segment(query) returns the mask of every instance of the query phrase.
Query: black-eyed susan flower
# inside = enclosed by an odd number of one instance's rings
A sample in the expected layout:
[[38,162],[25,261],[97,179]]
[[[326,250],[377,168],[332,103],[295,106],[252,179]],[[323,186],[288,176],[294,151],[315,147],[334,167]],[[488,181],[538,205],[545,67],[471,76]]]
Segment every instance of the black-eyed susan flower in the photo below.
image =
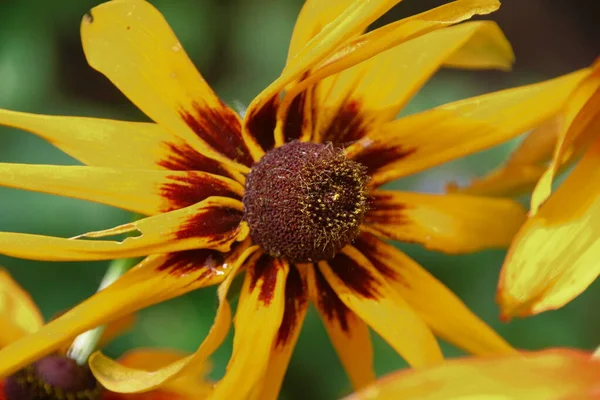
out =
[[418,400],[497,399],[528,400],[591,400],[600,398],[600,386],[597,379],[600,369],[600,360],[588,352],[565,348],[485,358],[466,358],[447,361],[440,365],[418,370],[399,371],[382,378],[360,392],[347,397],[346,400],[391,400],[395,399]]
[[[0,380],[0,400],[42,400],[46,399],[105,400],[196,400],[204,398],[210,393],[211,384],[202,380],[202,371],[198,370],[196,374],[179,378],[159,389],[141,394],[123,394],[107,391],[100,386],[87,365],[80,365],[67,355],[68,344],[63,346],[55,352],[38,360],[12,375]],[[0,349],[24,336],[38,331],[44,324],[43,317],[28,293],[15,282],[7,272],[0,268],[0,319],[2,328],[0,332]],[[152,349],[138,349],[127,353],[119,360],[120,364],[131,367],[154,369],[182,359],[185,355],[175,351]],[[101,342],[106,343],[129,327],[133,321],[132,316],[126,316],[110,324],[102,335]]]
[[[0,254],[42,260],[92,260],[149,256],[114,283],[48,325],[0,351],[0,374],[8,374],[53,351],[59,343],[83,331],[133,311],[205,286],[219,283],[220,302],[213,327],[195,354],[152,372],[123,367],[98,353],[90,358],[91,369],[104,386],[119,393],[149,390],[196,368],[221,344],[231,325],[231,311],[226,294],[235,275],[245,273],[235,320],[233,353],[224,377],[212,392],[212,398],[276,398],[309,302],[315,304],[355,388],[374,381],[369,325],[414,367],[435,364],[443,359],[434,334],[476,354],[510,353],[515,351],[430,274],[384,239],[419,243],[430,249],[455,253],[507,246],[524,219],[524,211],[514,201],[462,195],[438,195],[380,190],[385,183],[508,140],[553,115],[586,70],[553,80],[465,100],[395,120],[396,114],[439,67],[508,69],[514,59],[510,46],[494,22],[482,21],[451,26],[478,14],[486,14],[500,7],[497,0],[460,0],[365,33],[367,27],[399,0],[306,1],[295,27],[284,72],[250,103],[243,120],[217,97],[190,62],[180,44],[159,12],[143,0],[115,0],[94,8],[82,21],[83,47],[90,65],[104,74],[155,123],[136,123],[98,119],[36,115],[0,110],[0,123],[27,130],[48,140],[88,166],[0,165],[0,184],[97,201],[150,216],[136,222],[70,239],[0,232]],[[138,233],[120,242],[98,238],[127,232]]]
[[[552,309],[560,308],[585,290],[596,278],[600,272],[596,259],[599,250],[600,216],[599,190],[596,182],[600,157],[600,61],[587,70],[587,77],[576,86],[562,107],[548,120],[526,138],[505,165],[461,190],[466,193],[487,194],[512,194],[526,191],[535,186],[531,199],[531,209],[528,219],[515,238],[503,267],[498,288],[498,300],[505,318],[535,314]],[[555,176],[575,164],[574,168],[553,194],[552,185]]]

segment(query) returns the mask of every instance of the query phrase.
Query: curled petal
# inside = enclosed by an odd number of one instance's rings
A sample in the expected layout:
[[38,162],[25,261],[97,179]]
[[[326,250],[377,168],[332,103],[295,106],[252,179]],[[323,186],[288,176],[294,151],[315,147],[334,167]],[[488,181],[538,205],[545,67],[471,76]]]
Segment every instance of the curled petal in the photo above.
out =
[[319,269],[315,266],[309,266],[309,291],[312,302],[317,308],[330,338],[355,390],[361,389],[375,380],[375,373],[373,363],[373,350],[368,325],[361,319],[342,302],[323,276]]
[[504,317],[532,315],[547,310],[559,308],[584,291],[596,278],[600,272],[597,256],[600,248],[600,189],[597,183],[600,178],[600,137],[589,149],[582,159],[562,184],[524,225],[515,238],[513,245],[510,249],[502,269],[498,290],[498,298]]
[[394,240],[419,243],[430,249],[453,253],[473,252],[481,249],[507,247],[518,230],[525,221],[526,215],[525,210],[517,202],[507,199],[500,199],[452,194],[441,195],[394,191],[378,191],[374,191],[371,209],[367,212],[362,229]]
[[[228,198],[212,197],[195,205],[178,210],[153,216],[134,222],[103,231],[91,232],[69,239],[29,234],[0,232],[0,253],[15,257],[30,259],[53,261],[66,260],[72,261],[85,260],[98,260],[134,257],[167,252],[206,248],[227,251],[236,240],[243,240],[249,232],[246,223],[240,223],[243,215],[242,205],[239,201]],[[120,242],[105,240],[83,240],[79,238],[97,238],[137,231],[141,236],[129,237]]]
[[7,271],[0,269],[0,327],[0,349],[5,346],[30,333],[36,332],[44,323],[42,315],[28,293],[13,279]]
[[[0,350],[0,376],[8,375],[37,359],[49,354],[66,341],[89,329],[99,326],[145,307],[176,297],[193,290],[220,282],[230,277],[239,265],[254,248],[248,248],[248,244],[241,244],[230,254],[223,254],[214,250],[201,250],[161,255],[149,257],[125,274],[115,282],[41,328],[36,332],[25,337]],[[129,368],[128,379],[113,384],[111,380],[102,380],[102,375],[95,372],[102,385],[113,391],[125,391],[133,385],[140,390],[145,390],[155,387],[174,375],[173,369],[163,375],[141,372],[139,380]],[[226,312],[217,315],[220,322],[218,338],[225,336],[229,326],[228,305]],[[202,354],[202,364],[210,354]],[[90,362],[93,370],[95,356],[91,357]],[[143,378],[151,374],[150,382]],[[107,375],[117,380],[117,375]]]
[[448,104],[385,124],[380,130],[362,139],[345,150],[348,156],[364,164],[373,175],[371,183],[375,187],[390,181],[499,144],[517,136],[539,125],[559,112],[571,92],[589,73],[589,69],[585,69],[554,79],[539,83],[496,92]]
[[356,248],[364,254],[393,287],[423,319],[431,328],[436,335],[469,352],[478,355],[510,354],[516,351],[492,329],[472,312],[468,308],[461,300],[439,281],[423,268],[403,253],[394,247],[367,233],[362,233],[355,243]]
[[[414,367],[420,367],[441,362],[442,355],[435,337],[425,323],[406,302],[386,281],[365,256],[351,246],[346,246],[342,252],[328,262],[319,262],[319,268],[327,282],[346,306],[354,312],[377,332],[401,355]],[[394,316],[393,320],[389,319],[390,314]]]
[[0,164],[0,185],[10,187],[54,194],[102,203],[147,215],[152,215],[192,205],[213,196],[224,196],[242,199],[243,187],[233,180],[216,175],[195,171],[174,171],[119,169],[100,167],[42,165],[18,164]]
[[118,0],[102,4],[88,11],[81,24],[82,43],[87,60],[91,66],[108,77],[126,96],[153,120],[184,140],[201,154],[242,171],[254,162],[247,144],[241,136],[241,123],[239,117],[216,96],[189,59],[177,38],[161,14],[148,2],[141,0]]
[[441,365],[425,369],[400,371],[386,376],[375,384],[359,393],[346,398],[346,400],[379,400],[396,399],[417,400],[478,399],[547,400],[587,400],[597,399],[599,387],[596,379],[600,371],[600,363],[589,354],[584,352],[566,349],[558,349],[532,353],[524,353],[510,356],[489,358],[470,358],[451,360]]

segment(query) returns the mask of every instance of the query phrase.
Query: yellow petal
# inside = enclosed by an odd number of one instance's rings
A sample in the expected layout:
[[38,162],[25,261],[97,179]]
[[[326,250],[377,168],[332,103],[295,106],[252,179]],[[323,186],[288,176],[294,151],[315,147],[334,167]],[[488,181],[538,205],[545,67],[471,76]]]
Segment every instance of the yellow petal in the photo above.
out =
[[481,178],[477,178],[464,187],[460,187],[455,183],[450,183],[447,187],[447,191],[475,195],[498,196],[514,196],[526,193],[533,189],[535,185],[547,168],[547,162],[551,159],[558,140],[562,119],[557,116],[545,122],[529,134],[525,138],[511,154],[504,164]]
[[589,77],[583,81],[570,97],[562,113],[562,128],[559,134],[558,144],[551,163],[547,171],[537,185],[532,195],[531,202],[531,215],[535,214],[541,205],[551,193],[554,176],[562,165],[569,162],[572,158],[580,156],[584,149],[599,136],[600,124],[600,59],[593,66]]
[[588,353],[565,349],[557,349],[495,358],[469,358],[450,360],[441,365],[419,370],[405,370],[388,375],[370,387],[361,392],[346,398],[346,400],[387,400],[391,399],[422,400],[474,399],[487,400],[536,400],[597,399],[598,391],[597,377],[600,372],[600,362]]
[[[211,197],[195,205],[178,210],[153,216],[131,223],[119,226],[105,231],[91,232],[69,239],[30,234],[0,232],[0,254],[21,258],[52,261],[68,260],[73,261],[127,258],[167,252],[205,248],[227,251],[235,240],[244,240],[249,230],[244,222],[240,224],[243,214],[242,203],[233,199],[218,197]],[[127,238],[122,241],[96,240],[82,240],[78,238],[96,238],[137,231],[141,235]]]
[[13,279],[7,271],[0,269],[0,327],[0,348],[5,346],[30,333],[37,331],[44,323],[42,315],[28,293]]
[[98,352],[91,355],[89,365],[97,380],[106,388],[114,392],[131,393],[145,391],[167,384],[177,383],[178,378],[185,377],[188,373],[193,375],[202,370],[211,354],[216,350],[226,337],[231,324],[231,309],[227,298],[227,294],[233,280],[247,258],[257,250],[256,246],[247,248],[247,245],[229,257],[230,264],[222,264],[229,269],[218,291],[219,304],[213,325],[207,336],[194,354],[163,366],[159,370],[148,371],[144,369],[126,367]]
[[291,357],[303,324],[308,306],[308,298],[305,275],[306,271],[305,266],[295,266],[291,265],[285,284],[285,307],[281,324],[278,331],[271,349],[269,361],[264,376],[268,378],[263,380],[254,391],[251,398],[258,400],[274,400],[278,399],[280,389]]
[[224,376],[217,384],[210,398],[216,400],[227,400],[235,398],[245,398],[260,384],[262,379],[272,379],[265,375],[269,362],[271,348],[277,337],[282,321],[286,301],[285,294],[285,286],[289,268],[288,263],[282,260],[272,258],[267,255],[262,255],[257,259],[255,264],[248,267],[243,286],[241,292],[235,318],[235,330],[233,344],[233,351]]
[[[456,54],[463,53],[474,54],[481,53],[481,63],[488,65],[498,60],[499,65],[510,66],[513,59],[511,49],[501,31],[495,23],[488,21],[482,21],[463,24],[434,32],[408,41],[340,73],[326,79],[318,84],[320,96],[318,106],[320,111],[317,115],[316,141],[331,142],[341,144],[357,140],[383,123],[393,119],[412,97],[442,64]],[[413,29],[421,23],[444,24],[443,20],[428,21],[415,20],[411,17],[405,22],[406,29]],[[452,8],[455,2],[439,8]],[[484,47],[488,52],[478,51]],[[437,14],[432,9],[429,13]]]
[[[224,254],[214,250],[200,250],[151,256],[143,261],[112,284],[46,325],[35,333],[27,336],[0,350],[0,376],[8,375],[37,359],[49,354],[67,340],[71,339],[85,331],[146,307],[181,295],[196,289],[217,283],[230,276],[253,248],[248,249],[248,243],[239,244],[230,254]],[[108,373],[109,379],[97,371],[104,371],[93,362],[97,358],[93,355],[90,359],[91,366],[100,382],[109,390],[116,391],[133,385],[138,391],[155,387],[174,375],[172,369],[163,374],[156,374],[140,371],[141,378],[129,370],[129,374],[123,383],[123,376]],[[217,332],[212,336],[225,337],[229,326],[228,304],[227,311],[216,315],[219,322]],[[211,352],[201,356],[203,364]],[[213,343],[211,348],[215,348],[219,345]]]
[[449,253],[461,253],[477,251],[482,249],[507,247],[518,230],[525,221],[526,215],[525,211],[517,202],[507,199],[500,199],[454,194],[441,195],[394,191],[378,191],[373,192],[371,209],[367,212],[362,229],[395,240],[420,243],[429,249],[443,251]]
[[435,334],[460,348],[476,355],[510,354],[516,351],[484,322],[477,317],[460,299],[427,271],[407,256],[394,247],[369,234],[362,233],[354,244],[361,253],[365,255],[390,284],[408,303],[432,329]]
[[342,252],[327,262],[319,262],[319,268],[328,283],[345,305],[354,312],[388,342],[390,346],[406,359],[409,364],[415,367],[421,367],[437,363],[442,361],[442,355],[435,337],[425,323],[396,291],[387,283],[385,279],[365,257],[353,247],[347,245]]
[[137,320],[135,314],[127,314],[107,324],[99,340],[98,347],[103,347],[110,343],[113,340],[117,338],[133,328]]
[[308,271],[309,292],[312,303],[317,307],[329,336],[355,390],[361,389],[375,380],[375,373],[373,365],[373,351],[368,326],[341,301],[316,266],[309,266]]
[[193,65],[173,32],[159,11],[144,0],[117,0],[104,3],[92,9],[84,18],[81,25],[81,33],[84,52],[90,65],[108,78],[141,110],[172,133],[183,138],[187,143],[202,154],[241,170],[245,170],[241,165],[228,161],[228,158],[249,167],[254,162],[249,150],[241,135],[241,125],[239,117],[218,98]]
[[328,24],[335,20],[354,0],[331,0],[326,2],[319,0],[306,0],[300,12],[296,22],[290,43],[288,54],[288,63],[295,57],[304,46]]
[[581,293],[595,280],[600,271],[600,266],[597,261],[600,250],[600,187],[596,184],[600,178],[600,138],[595,143],[559,188],[548,199],[540,208],[537,214],[529,219],[518,233],[508,254],[501,274],[498,291],[498,299],[505,317],[529,315],[561,307]]
[[362,139],[347,149],[347,154],[367,166],[374,175],[371,182],[374,187],[390,181],[478,151],[483,150],[506,141],[535,127],[559,112],[570,93],[588,74],[590,70],[584,69],[565,76],[540,83],[501,91],[447,104],[427,111],[402,118],[384,125],[382,129]]
[[[355,0],[332,21],[326,25],[315,35],[298,52],[293,59],[289,61],[281,75],[258,95],[250,104],[244,119],[245,130],[253,124],[253,119],[259,116],[264,106],[269,104],[283,89],[287,84],[300,78],[303,74],[323,60],[337,47],[356,34],[361,32],[371,23],[381,16],[401,0]],[[293,101],[290,97],[289,102]]]
[[[289,92],[292,96],[313,84],[334,74],[354,66],[385,51],[438,29],[464,21],[478,14],[488,14],[498,9],[500,3],[496,0],[458,0],[390,24],[347,41],[315,68],[307,78]],[[491,24],[488,30],[470,38],[469,34],[457,43],[456,32],[447,32],[448,37],[446,41],[433,37],[431,41],[424,39],[407,46],[405,50],[399,50],[398,57],[389,57],[400,61],[402,74],[410,84],[406,86],[421,86],[428,76],[447,59],[450,64],[458,66],[463,65],[472,68],[509,68],[514,58],[510,45],[501,32]],[[417,54],[425,59],[409,58],[417,44],[421,45]],[[398,68],[394,69],[388,66],[388,73],[398,74]],[[453,55],[463,44],[467,48]],[[418,73],[420,65],[425,66],[422,74]],[[408,68],[407,75],[404,74],[403,68]],[[412,60],[407,67],[405,60]],[[398,95],[404,97],[404,92]]]
[[[0,124],[28,131],[43,138],[74,158],[88,165],[117,168],[189,170],[199,170],[215,174],[237,176],[228,166],[204,156],[193,149],[180,138],[169,133],[154,123],[141,123],[92,118],[40,115],[17,112],[0,109]],[[131,156],[135,150],[135,157]]]
[[121,169],[98,167],[64,166],[19,164],[0,164],[0,185],[10,187],[54,194],[102,203],[147,215],[151,215],[192,205],[211,196],[224,196],[242,199],[243,187],[233,180],[203,172],[197,172]]
[[[145,348],[132,350],[119,358],[118,362],[123,365],[130,368],[149,371],[157,370],[170,364],[175,363],[189,355],[176,350]],[[192,399],[196,399],[206,397],[210,392],[213,385],[204,379],[204,375],[210,371],[210,363],[207,361],[204,365],[194,366],[198,371],[194,371],[190,368],[187,374],[169,382],[161,386],[161,391],[167,391],[174,395],[188,396]]]

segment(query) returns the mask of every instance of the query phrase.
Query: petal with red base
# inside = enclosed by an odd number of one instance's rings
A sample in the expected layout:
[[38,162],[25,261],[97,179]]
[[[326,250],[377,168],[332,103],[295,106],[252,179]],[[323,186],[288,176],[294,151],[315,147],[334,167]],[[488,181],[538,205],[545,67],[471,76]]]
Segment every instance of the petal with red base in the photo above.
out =
[[[442,361],[443,357],[437,342],[431,331],[425,323],[400,295],[395,291],[364,255],[351,246],[346,246],[343,251],[327,262],[319,262],[319,268],[328,283],[343,303],[354,312],[378,333],[401,355],[405,358],[410,365],[417,367],[434,364]],[[394,316],[393,320],[389,319],[390,314]]]
[[400,241],[419,243],[430,249],[453,253],[463,253],[476,251],[488,248],[500,248],[509,246],[513,237],[526,219],[526,213],[523,207],[513,200],[451,194],[444,195],[394,191],[378,191],[373,191],[371,207],[365,216],[364,224],[360,229],[388,238]]

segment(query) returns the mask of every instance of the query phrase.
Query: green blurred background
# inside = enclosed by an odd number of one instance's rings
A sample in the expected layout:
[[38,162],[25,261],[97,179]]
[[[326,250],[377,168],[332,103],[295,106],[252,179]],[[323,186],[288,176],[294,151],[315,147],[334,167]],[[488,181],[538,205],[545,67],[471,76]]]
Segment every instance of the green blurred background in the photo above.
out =
[[[91,0],[0,0],[0,108],[54,114],[81,115],[137,120],[146,120],[105,78],[87,66],[80,46],[79,27],[81,16],[98,2]],[[153,2],[165,15],[192,59],[208,81],[226,102],[246,104],[281,71],[294,22],[302,2],[298,0],[161,0]],[[579,0],[504,0],[502,10],[490,17],[498,22],[513,44],[517,58],[516,67],[512,73],[442,71],[418,94],[405,112],[412,112],[468,96],[552,77],[590,64],[598,52],[599,28],[593,18],[593,1]],[[561,310],[506,324],[500,322],[494,299],[496,283],[504,252],[489,251],[467,256],[450,256],[431,253],[414,246],[400,246],[457,293],[479,315],[516,346],[528,349],[539,349],[549,346],[573,346],[592,349],[600,343],[600,329],[596,308],[600,295],[597,285]],[[128,220],[129,214],[106,206],[53,196],[0,188],[0,230],[36,233],[69,237],[87,231],[107,228]],[[217,305],[214,289],[207,289],[143,310],[135,329],[111,344],[106,351],[114,357],[133,347],[146,346],[173,347],[192,352],[208,332]],[[349,383],[316,313],[310,310],[286,377],[281,399],[331,399],[349,392]],[[104,272],[107,263],[44,263],[0,257],[0,261],[32,295],[47,318],[79,302],[94,292]],[[448,180],[466,181],[491,169],[505,157],[513,143],[396,183],[391,187],[438,193]],[[76,164],[73,160],[38,138],[12,129],[0,128],[0,162]],[[403,367],[405,363],[380,339],[375,335],[376,370],[381,374]],[[445,2],[430,0],[406,0],[384,17],[383,21],[394,20]],[[231,336],[215,356],[212,379],[221,376],[231,351]],[[461,353],[447,345],[444,349],[450,357]]]

